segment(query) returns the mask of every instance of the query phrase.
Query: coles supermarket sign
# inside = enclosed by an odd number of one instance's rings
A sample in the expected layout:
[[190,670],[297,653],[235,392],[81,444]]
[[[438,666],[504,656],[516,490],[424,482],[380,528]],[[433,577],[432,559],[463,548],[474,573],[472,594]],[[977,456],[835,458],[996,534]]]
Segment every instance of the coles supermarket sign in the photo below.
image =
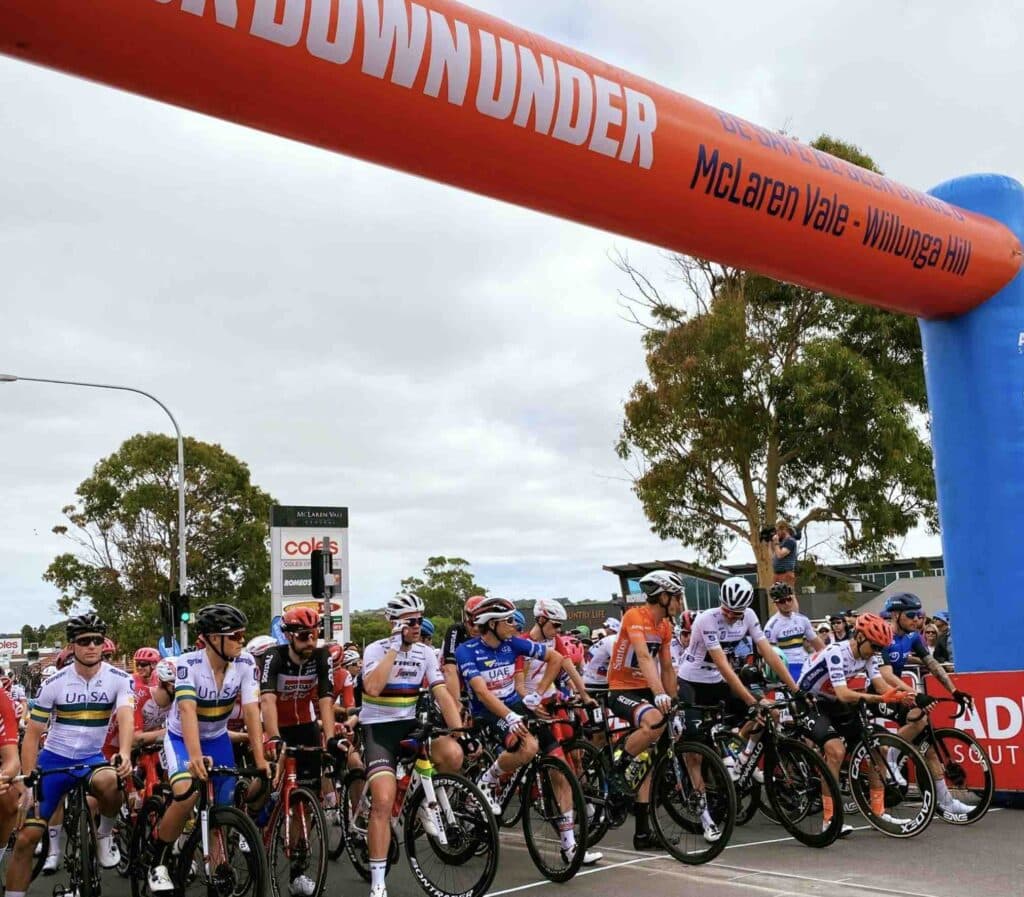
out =
[[341,591],[347,591],[348,579],[348,509],[332,507],[275,506],[271,513],[271,546],[272,614],[281,614],[283,606],[312,597],[310,555],[313,550],[321,547],[325,538],[329,540],[334,570],[341,573]]

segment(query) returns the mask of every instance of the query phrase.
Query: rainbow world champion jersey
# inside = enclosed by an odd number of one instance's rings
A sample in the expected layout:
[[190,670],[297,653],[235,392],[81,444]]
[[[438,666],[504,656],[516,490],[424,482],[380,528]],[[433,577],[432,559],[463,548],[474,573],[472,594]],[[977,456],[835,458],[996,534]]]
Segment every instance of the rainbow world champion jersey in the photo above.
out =
[[174,701],[167,722],[168,732],[183,738],[179,704],[192,701],[196,706],[200,739],[206,740],[215,738],[227,731],[230,718],[237,698],[242,706],[259,702],[258,671],[252,655],[245,651],[226,666],[221,687],[217,688],[214,673],[207,658],[205,648],[181,655],[177,660]]
[[[364,688],[359,720],[362,725],[414,719],[420,690],[424,685],[431,689],[445,683],[433,649],[422,643],[416,642],[397,653],[387,682],[379,696],[371,696]],[[364,652],[362,675],[364,680],[384,659],[390,649],[391,637],[370,644]]]

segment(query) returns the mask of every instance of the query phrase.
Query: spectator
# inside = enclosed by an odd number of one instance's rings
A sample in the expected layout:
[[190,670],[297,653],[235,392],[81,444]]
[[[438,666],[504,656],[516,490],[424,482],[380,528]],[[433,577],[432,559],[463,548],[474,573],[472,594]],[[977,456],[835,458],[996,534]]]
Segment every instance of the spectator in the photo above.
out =
[[833,642],[832,632],[828,624],[822,622],[817,628],[818,634],[826,646]]
[[923,636],[924,642],[929,651],[934,655],[939,633],[937,628],[934,623],[929,622],[923,629]]
[[934,614],[932,622],[934,623],[938,633],[936,644],[932,652],[935,659],[941,663],[954,663],[952,639],[949,622],[949,615],[947,611],[939,611]]
[[851,630],[846,617],[842,614],[833,614],[828,617],[828,622],[831,628],[831,643],[837,643],[849,639]]
[[798,545],[793,533],[793,529],[787,521],[781,520],[777,524],[769,545],[772,556],[773,573],[775,582],[785,582],[795,591],[796,587],[795,572]]

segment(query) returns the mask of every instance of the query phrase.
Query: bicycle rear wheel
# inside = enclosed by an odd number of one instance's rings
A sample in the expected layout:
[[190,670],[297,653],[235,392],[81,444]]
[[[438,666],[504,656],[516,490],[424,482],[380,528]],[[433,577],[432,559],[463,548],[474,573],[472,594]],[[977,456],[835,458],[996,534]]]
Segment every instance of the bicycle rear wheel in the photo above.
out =
[[928,761],[934,754],[942,768],[943,780],[949,790],[951,797],[970,808],[967,812],[957,813],[940,805],[936,812],[946,822],[956,825],[969,825],[983,817],[990,807],[995,791],[993,769],[987,754],[975,738],[966,732],[951,728],[940,728],[932,731],[931,743],[927,740],[917,745]]
[[328,858],[332,861],[338,860],[345,850],[345,815],[346,811],[344,805],[345,792],[343,775],[334,772],[330,778],[334,802],[332,806],[325,802],[324,809],[326,824],[326,850]]
[[587,809],[587,846],[594,846],[602,840],[608,831],[610,822],[607,807],[609,791],[608,773],[602,751],[589,742],[582,739],[575,739],[563,747],[566,760],[580,783]]
[[96,835],[94,821],[83,794],[79,793],[80,804],[77,810],[76,844],[72,844],[69,832],[69,843],[66,847],[65,856],[73,855],[77,857],[77,863],[68,862],[69,869],[71,879],[78,877],[77,890],[80,897],[99,897],[101,890],[99,865],[96,850]]
[[[775,818],[795,839],[808,846],[819,848],[833,843],[841,832],[843,823],[842,801],[838,784],[821,755],[802,742],[788,738],[779,738],[774,745],[766,746],[764,769],[764,788]],[[831,815],[826,817],[826,807],[831,807]]]
[[[273,817],[268,854],[268,869],[272,890],[276,897],[288,897],[293,892],[292,883],[301,878],[313,883],[314,889],[309,897],[320,897],[326,884],[327,858],[327,823],[316,796],[307,788],[300,786],[290,792],[288,813],[281,804],[276,809]],[[307,893],[305,887],[297,893]]]
[[[923,832],[932,821],[936,809],[934,780],[922,756],[911,744],[900,737],[887,732],[876,732],[871,735],[872,746],[865,740],[858,742],[850,753],[849,778],[852,795],[866,821],[880,832],[896,838],[911,838]],[[872,809],[871,779],[880,781],[883,791],[881,813]]]
[[258,829],[244,812],[229,806],[216,806],[210,810],[209,821],[210,856],[208,870],[203,852],[201,825],[197,824],[189,835],[178,859],[174,880],[186,895],[209,897],[265,897],[268,875],[266,857]]
[[[652,827],[665,848],[677,861],[692,865],[706,863],[718,856],[726,847],[734,829],[736,820],[736,794],[727,770],[720,756],[705,744],[692,741],[677,742],[659,758],[652,771],[650,810]],[[699,765],[702,788],[695,787],[687,762],[697,769]]]
[[[522,820],[524,838],[531,857],[540,872],[551,881],[564,882],[572,878],[582,865],[587,843],[586,805],[580,784],[566,763],[556,756],[546,756],[531,764],[520,786],[520,794],[523,807]],[[564,810],[558,800],[559,794],[567,805]],[[562,848],[571,841],[573,846]]]
[[497,868],[499,852],[499,840],[497,820],[483,794],[470,780],[460,775],[434,774],[433,783],[438,802],[436,813],[425,805],[426,793],[420,786],[407,801],[405,809],[405,845],[410,868],[423,889],[436,897],[483,896],[493,882]]

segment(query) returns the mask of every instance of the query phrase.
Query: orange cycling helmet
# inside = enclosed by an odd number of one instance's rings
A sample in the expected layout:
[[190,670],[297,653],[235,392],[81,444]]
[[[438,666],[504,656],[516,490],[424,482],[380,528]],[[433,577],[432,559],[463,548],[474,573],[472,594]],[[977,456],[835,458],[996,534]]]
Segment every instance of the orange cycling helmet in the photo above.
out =
[[309,607],[296,607],[285,612],[282,618],[282,631],[289,632],[294,632],[308,630],[315,630],[320,626],[321,614]]
[[888,623],[876,614],[865,613],[858,616],[854,625],[855,631],[861,634],[872,644],[884,647],[888,647],[893,642],[893,635]]

